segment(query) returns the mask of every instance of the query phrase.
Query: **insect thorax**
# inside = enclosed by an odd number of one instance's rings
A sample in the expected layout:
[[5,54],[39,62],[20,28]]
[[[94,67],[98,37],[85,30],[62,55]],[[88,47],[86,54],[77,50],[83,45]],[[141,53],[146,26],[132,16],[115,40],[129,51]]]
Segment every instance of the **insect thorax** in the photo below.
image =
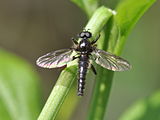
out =
[[92,52],[92,46],[90,42],[86,39],[82,39],[84,40],[81,40],[78,47],[78,51],[81,52],[89,53]]

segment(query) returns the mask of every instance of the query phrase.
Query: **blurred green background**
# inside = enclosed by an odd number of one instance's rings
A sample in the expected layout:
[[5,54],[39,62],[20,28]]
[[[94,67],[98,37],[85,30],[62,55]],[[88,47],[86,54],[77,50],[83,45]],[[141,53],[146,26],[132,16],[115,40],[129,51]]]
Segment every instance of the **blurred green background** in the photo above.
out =
[[[43,107],[43,104],[49,95],[51,90],[57,79],[61,69],[54,69],[50,70],[37,67],[35,64],[36,59],[40,56],[50,51],[59,49],[64,48],[69,48],[72,44],[70,38],[80,32],[83,28],[87,22],[86,17],[82,11],[72,3],[70,1],[62,0],[61,1],[57,0],[50,1],[50,0],[12,0],[0,0],[0,47],[21,57],[33,65],[35,69],[39,75],[43,94],[43,99],[41,103]],[[132,104],[136,101],[150,95],[154,92],[159,89],[160,79],[160,55],[159,53],[160,49],[159,45],[160,43],[159,39],[160,35],[160,18],[159,14],[160,10],[160,1],[157,1],[146,13],[138,23],[130,35],[125,46],[122,56],[128,60],[133,66],[132,70],[125,72],[119,72],[115,73],[114,81],[112,87],[111,96],[108,105],[106,118],[110,120],[117,120],[122,113]],[[92,89],[94,81],[87,81],[87,87],[86,94],[79,103],[79,104],[72,117],[73,120],[81,120],[85,118],[90,96]],[[105,3],[113,9],[117,0],[109,0]],[[4,120],[1,117],[0,120]]]

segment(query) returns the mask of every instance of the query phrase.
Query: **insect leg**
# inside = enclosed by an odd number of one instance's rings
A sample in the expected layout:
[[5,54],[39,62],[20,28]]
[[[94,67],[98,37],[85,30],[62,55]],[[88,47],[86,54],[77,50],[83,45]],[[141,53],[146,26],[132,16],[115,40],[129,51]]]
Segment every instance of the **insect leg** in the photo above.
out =
[[72,60],[74,60],[80,57],[81,56],[73,56]]
[[91,63],[91,68],[94,74],[97,75],[97,74],[96,70],[92,64]]
[[77,39],[73,38],[70,39],[74,42],[73,43],[77,45],[78,43]]
[[91,42],[91,44],[95,44],[100,37],[100,33],[97,38]]

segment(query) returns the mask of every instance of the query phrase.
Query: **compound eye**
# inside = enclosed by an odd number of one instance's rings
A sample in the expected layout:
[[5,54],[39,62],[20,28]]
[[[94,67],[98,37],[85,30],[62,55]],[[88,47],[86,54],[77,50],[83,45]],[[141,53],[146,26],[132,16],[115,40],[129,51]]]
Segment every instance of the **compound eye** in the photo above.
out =
[[79,35],[80,38],[83,38],[85,35],[84,31],[83,33],[82,31]]
[[86,32],[85,35],[87,38],[91,38],[92,36],[93,35],[89,32]]

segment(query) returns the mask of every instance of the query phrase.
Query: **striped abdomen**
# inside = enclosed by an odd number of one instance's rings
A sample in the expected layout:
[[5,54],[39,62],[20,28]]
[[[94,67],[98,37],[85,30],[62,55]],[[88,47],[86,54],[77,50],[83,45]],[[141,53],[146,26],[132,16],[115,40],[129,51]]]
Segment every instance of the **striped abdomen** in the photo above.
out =
[[84,55],[82,54],[79,59],[79,71],[78,86],[78,96],[83,96],[84,89],[85,87],[84,88],[86,75],[88,69],[89,61],[89,56],[88,55]]

